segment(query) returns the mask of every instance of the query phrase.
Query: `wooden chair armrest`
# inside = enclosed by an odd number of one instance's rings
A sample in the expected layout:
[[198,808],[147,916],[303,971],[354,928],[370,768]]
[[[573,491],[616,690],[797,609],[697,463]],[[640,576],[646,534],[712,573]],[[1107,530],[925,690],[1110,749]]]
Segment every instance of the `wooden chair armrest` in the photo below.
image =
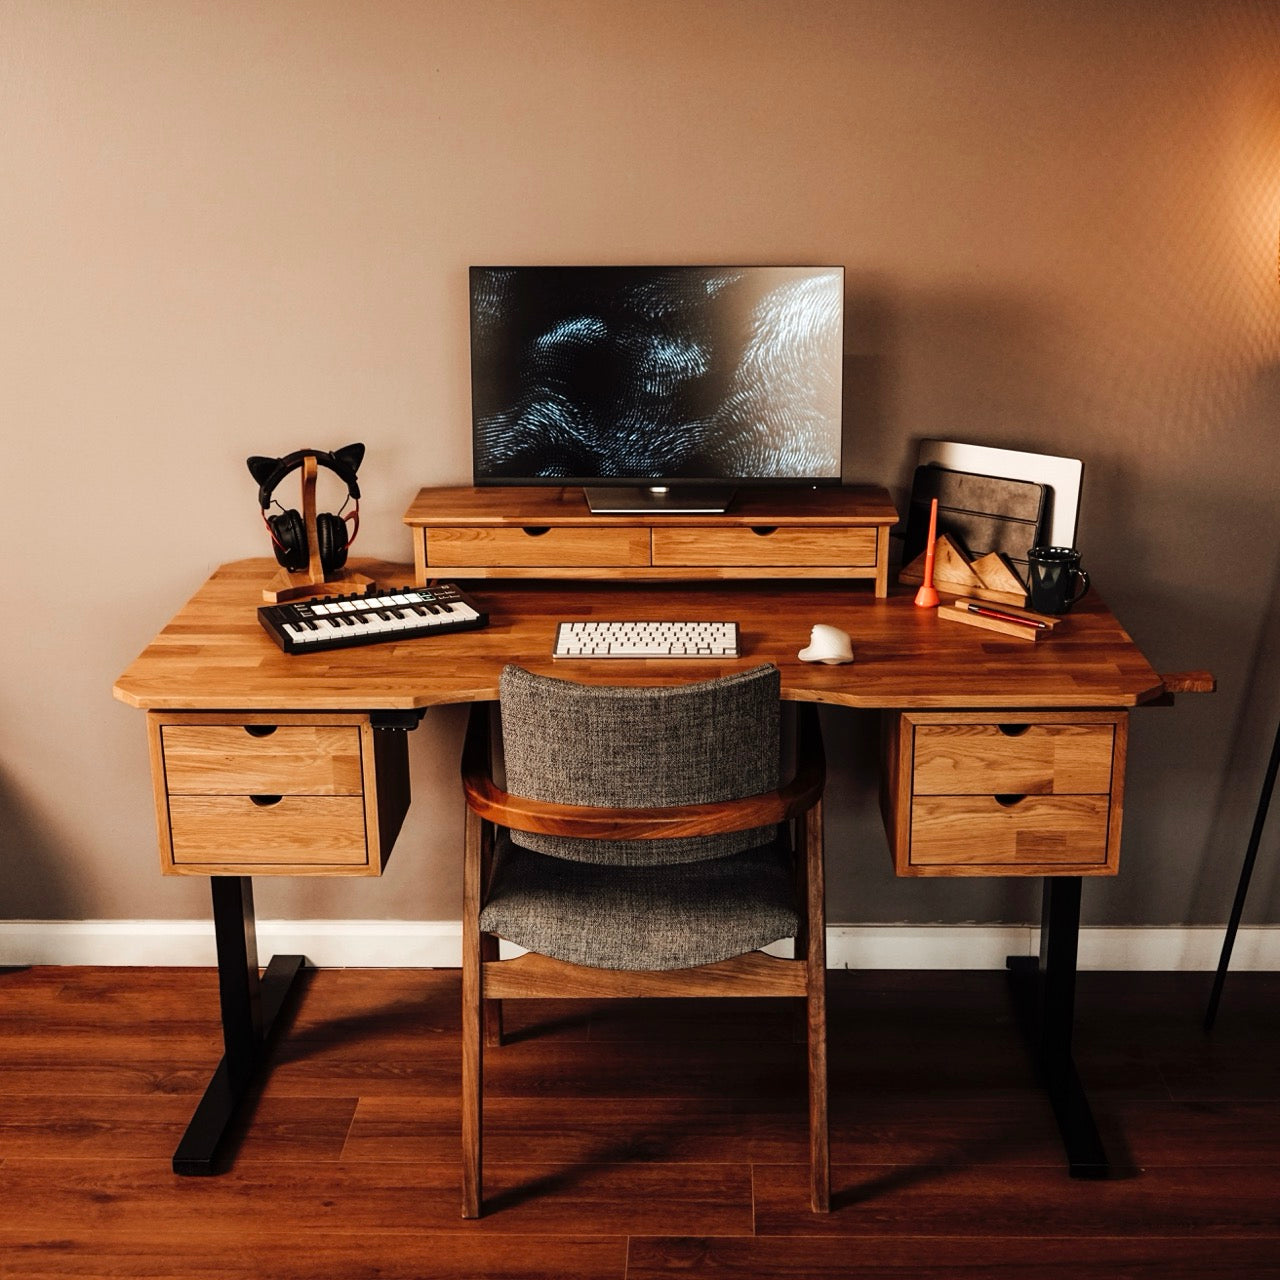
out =
[[825,765],[815,706],[801,705],[797,748],[798,768],[791,781],[774,791],[731,801],[649,808],[621,808],[557,804],[513,795],[494,784],[490,761],[489,704],[473,705],[462,755],[462,783],[467,805],[481,817],[500,826],[521,831],[589,839],[655,839],[732,832],[787,821],[812,807],[821,797],[825,781]]

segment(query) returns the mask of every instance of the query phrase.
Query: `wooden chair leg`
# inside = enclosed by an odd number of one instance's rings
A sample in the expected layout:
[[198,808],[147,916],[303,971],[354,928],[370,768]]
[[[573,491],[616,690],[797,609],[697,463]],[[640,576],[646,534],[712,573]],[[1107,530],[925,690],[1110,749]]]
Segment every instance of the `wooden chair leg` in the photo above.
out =
[[822,805],[820,800],[804,818],[801,825],[807,877],[805,911],[806,922],[806,987],[811,1183],[811,1207],[814,1213],[827,1213],[830,1208],[830,1182],[826,1002],[825,895],[823,821]]
[[[484,1039],[485,1046],[489,1048],[501,1047],[504,1041],[502,1000],[486,999],[483,1001]],[[480,934],[480,956],[481,962],[497,961],[499,957],[499,940],[494,934]]]
[[811,1208],[814,1213],[825,1213],[830,1211],[830,1173],[825,999],[824,983],[820,983],[817,991],[811,992],[807,1000],[808,1016],[808,1063],[811,1184]]
[[480,1217],[482,1198],[482,1154],[483,978],[479,924],[479,900],[481,819],[468,808],[466,815],[464,875],[462,981],[462,1217],[472,1219]]
[[479,1218],[482,1194],[481,1177],[482,1155],[481,1121],[482,1117],[482,1044],[480,1003],[475,994],[476,980],[469,982],[464,970],[464,986],[462,1044],[462,1184],[463,1194],[462,1217]]

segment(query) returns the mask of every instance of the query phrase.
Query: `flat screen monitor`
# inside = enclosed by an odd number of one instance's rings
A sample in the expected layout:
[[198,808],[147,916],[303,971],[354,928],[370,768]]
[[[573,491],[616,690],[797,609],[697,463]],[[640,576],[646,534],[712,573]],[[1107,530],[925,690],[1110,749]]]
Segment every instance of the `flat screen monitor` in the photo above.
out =
[[525,267],[470,268],[474,482],[478,485],[583,485],[595,510],[715,510],[741,485],[840,482],[844,272],[842,267]]

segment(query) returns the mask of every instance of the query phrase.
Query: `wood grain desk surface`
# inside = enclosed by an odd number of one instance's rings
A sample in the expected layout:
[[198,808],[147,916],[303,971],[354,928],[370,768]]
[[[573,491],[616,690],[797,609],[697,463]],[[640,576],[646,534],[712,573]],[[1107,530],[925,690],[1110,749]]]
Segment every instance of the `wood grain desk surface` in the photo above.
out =
[[[1162,694],[1162,680],[1094,591],[1044,639],[1034,644],[940,619],[934,611],[914,608],[911,590],[897,589],[877,601],[869,585],[711,582],[633,586],[576,583],[463,585],[490,613],[488,628],[304,655],[285,655],[262,628],[255,613],[277,565],[265,557],[222,565],[118,679],[113,694],[132,707],[161,710],[391,710],[495,699],[502,667],[508,662],[583,682],[653,684],[697,680],[771,661],[781,669],[784,697],[866,709],[921,708],[1116,708],[1138,705]],[[589,619],[738,620],[741,656],[738,660],[553,661],[550,655],[557,622]],[[810,665],[796,659],[815,622],[834,624],[851,634],[856,661],[844,666]],[[412,567],[364,559],[350,564],[382,585],[412,583]]]

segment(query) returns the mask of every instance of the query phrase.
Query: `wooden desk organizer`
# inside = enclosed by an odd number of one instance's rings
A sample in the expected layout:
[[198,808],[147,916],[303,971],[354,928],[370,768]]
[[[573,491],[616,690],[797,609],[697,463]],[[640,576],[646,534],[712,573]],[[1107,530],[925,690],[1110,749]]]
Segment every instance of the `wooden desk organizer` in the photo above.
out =
[[889,531],[898,516],[885,489],[869,486],[741,490],[724,514],[647,514],[597,515],[590,512],[579,488],[462,487],[422,489],[403,518],[413,531],[417,580],[421,585],[432,579],[588,579],[626,582],[731,579],[860,579],[873,581],[877,597],[887,595]]

